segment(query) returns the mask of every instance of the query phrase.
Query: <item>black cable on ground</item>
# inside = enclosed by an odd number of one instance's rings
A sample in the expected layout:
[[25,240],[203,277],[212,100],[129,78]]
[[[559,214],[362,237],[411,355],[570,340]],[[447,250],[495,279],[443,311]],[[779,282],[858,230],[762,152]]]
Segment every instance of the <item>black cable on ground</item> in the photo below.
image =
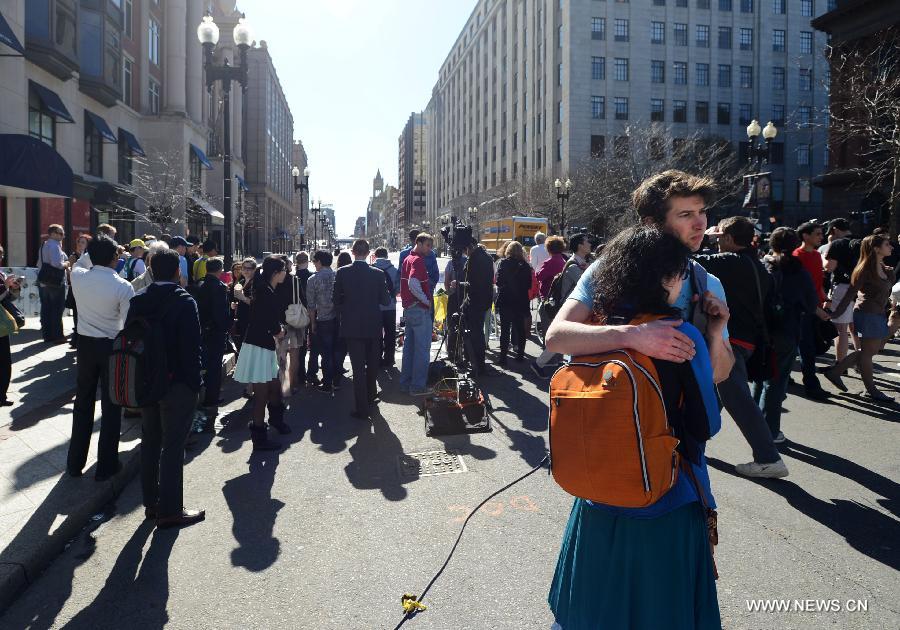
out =
[[[533,474],[542,468],[545,463],[549,464],[550,457],[549,454],[542,459],[540,463],[531,470],[493,493],[484,499],[466,518],[448,556],[439,570],[429,582],[423,591],[421,595],[415,598],[414,602],[421,603],[432,586],[441,575],[448,565],[457,547],[460,542],[465,529],[470,519],[489,501],[495,497]],[[418,611],[414,610],[413,611],[405,613],[403,619],[395,626],[394,630],[399,630],[405,623],[416,615]]]

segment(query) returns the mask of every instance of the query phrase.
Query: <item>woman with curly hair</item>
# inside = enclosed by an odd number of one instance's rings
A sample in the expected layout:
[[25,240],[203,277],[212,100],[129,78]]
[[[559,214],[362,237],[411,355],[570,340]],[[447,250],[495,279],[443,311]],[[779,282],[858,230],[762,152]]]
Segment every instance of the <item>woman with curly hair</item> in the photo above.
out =
[[239,355],[233,378],[239,382],[252,385],[254,396],[253,418],[249,427],[254,450],[273,450],[279,448],[278,444],[269,441],[264,421],[267,407],[269,414],[269,424],[283,434],[289,433],[290,429],[284,420],[284,409],[278,375],[279,369],[276,354],[276,340],[283,338],[285,334],[281,321],[283,311],[280,300],[276,294],[276,288],[286,277],[285,263],[280,257],[270,256],[264,260],[261,268],[257,270],[252,282],[247,331]]
[[[584,630],[600,627],[622,629],[721,629],[705,503],[714,509],[704,451],[706,442],[722,427],[714,390],[712,365],[704,336],[691,323],[683,322],[677,327],[694,342],[697,352],[691,361],[679,363],[653,358],[668,420],[679,442],[678,450],[692,474],[680,473],[674,486],[654,504],[644,508],[623,508],[576,498],[566,529],[548,599],[556,620],[555,629]],[[608,244],[591,278],[594,318],[606,325],[627,324],[640,314],[679,319],[682,313],[675,306],[687,277],[690,251],[677,237],[652,227],[635,227],[622,232]],[[727,309],[710,313],[707,335],[721,336],[728,319]],[[599,422],[615,422],[616,418],[595,418]]]

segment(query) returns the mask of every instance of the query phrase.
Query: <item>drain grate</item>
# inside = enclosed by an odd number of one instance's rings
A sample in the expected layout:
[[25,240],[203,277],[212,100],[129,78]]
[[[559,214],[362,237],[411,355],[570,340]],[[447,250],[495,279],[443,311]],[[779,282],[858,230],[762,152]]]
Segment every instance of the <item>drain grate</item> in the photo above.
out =
[[468,472],[465,464],[458,452],[451,450],[438,450],[416,453],[403,454],[398,457],[398,472],[401,479],[416,479],[421,477]]

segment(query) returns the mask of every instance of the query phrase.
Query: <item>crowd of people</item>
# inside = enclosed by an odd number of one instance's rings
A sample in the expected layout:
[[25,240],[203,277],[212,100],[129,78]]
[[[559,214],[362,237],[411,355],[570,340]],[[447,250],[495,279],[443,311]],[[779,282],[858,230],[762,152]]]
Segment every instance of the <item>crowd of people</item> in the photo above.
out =
[[[114,227],[102,224],[94,235],[80,235],[70,257],[62,251],[63,228],[52,224],[38,257],[42,337],[50,345],[66,341],[61,322],[64,308],[72,309],[76,327],[68,341],[76,349],[77,385],[67,469],[73,478],[83,475],[92,430],[99,383],[101,414],[96,480],[106,480],[119,470],[118,443],[123,411],[142,417],[141,476],[146,516],[163,528],[203,521],[204,511],[185,508],[182,493],[182,455],[197,407],[211,411],[203,431],[212,431],[216,410],[222,403],[222,367],[225,354],[237,353],[233,376],[252,403],[247,426],[254,451],[280,449],[277,434],[289,434],[285,400],[306,388],[331,397],[345,385],[347,357],[352,370],[353,418],[364,422],[381,401],[376,379],[380,370],[394,368],[398,345],[403,344],[398,389],[411,397],[428,396],[436,294],[446,294],[445,340],[448,357],[480,379],[514,362],[525,362],[542,385],[565,357],[625,349],[650,357],[656,366],[667,414],[697,482],[679,481],[658,503],[640,509],[575,499],[549,598],[559,628],[589,627],[593,618],[617,619],[629,627],[718,627],[719,615],[703,505],[714,506],[703,446],[719,429],[721,404],[751,447],[752,461],[734,466],[741,476],[779,478],[790,474],[776,447],[785,440],[780,417],[798,354],[804,394],[813,401],[828,401],[820,376],[843,392],[848,369],[859,371],[866,400],[877,405],[895,404],[874,379],[873,359],[900,327],[900,306],[895,285],[897,255],[883,230],[855,239],[848,219],[777,228],[764,240],[750,219],[734,215],[707,230],[707,210],[714,196],[714,181],[670,170],[643,181],[631,198],[640,223],[604,243],[586,232],[563,237],[538,233],[529,252],[516,240],[489,254],[466,225],[456,225],[444,236],[451,256],[440,276],[434,236],[413,229],[395,267],[384,247],[371,251],[367,240],[357,239],[348,252],[322,250],[239,260],[227,271],[213,241],[147,234],[120,247]],[[151,405],[123,410],[111,399],[109,361],[117,335],[136,320],[158,322],[166,338],[167,391]],[[0,336],[0,404],[5,405],[10,369],[9,334]],[[19,278],[0,276],[0,301],[6,306],[19,289]],[[490,366],[486,352],[496,319],[499,348]],[[815,363],[835,339],[834,364],[820,369]],[[537,356],[527,357],[526,342],[535,330],[543,348]],[[647,606],[646,593],[664,594],[665,605]],[[670,589],[669,575],[687,576],[679,589]],[[631,581],[610,579],[627,566]]]

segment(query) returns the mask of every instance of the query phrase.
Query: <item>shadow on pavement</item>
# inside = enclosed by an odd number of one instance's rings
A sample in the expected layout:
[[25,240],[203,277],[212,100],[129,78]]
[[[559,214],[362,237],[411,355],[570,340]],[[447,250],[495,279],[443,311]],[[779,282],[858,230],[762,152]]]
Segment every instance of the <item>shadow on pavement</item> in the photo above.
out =
[[708,465],[722,472],[762,486],[785,499],[792,507],[842,536],[853,549],[895,570],[900,570],[900,546],[896,545],[900,537],[900,522],[874,509],[856,502],[842,499],[822,500],[811,495],[795,483],[784,479],[777,480],[746,478],[737,474],[732,465],[715,458],[708,458]]
[[379,410],[373,406],[372,411],[371,422],[363,420],[351,420],[355,423],[354,434],[358,436],[355,444],[348,449],[353,461],[345,465],[345,473],[354,488],[361,490],[378,489],[388,501],[401,501],[407,497],[408,492],[399,477],[397,469],[397,458],[404,453],[402,445]]

